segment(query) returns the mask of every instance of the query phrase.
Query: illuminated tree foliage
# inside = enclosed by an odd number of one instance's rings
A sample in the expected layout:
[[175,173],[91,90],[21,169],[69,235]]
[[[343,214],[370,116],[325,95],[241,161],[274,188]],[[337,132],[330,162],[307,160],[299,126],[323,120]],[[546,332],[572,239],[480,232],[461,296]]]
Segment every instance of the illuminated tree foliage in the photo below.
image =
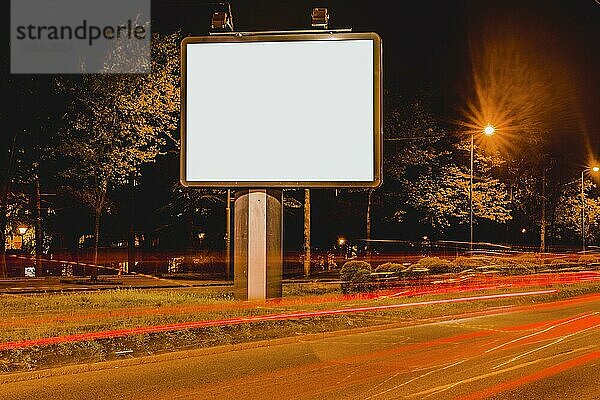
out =
[[[577,238],[581,238],[582,219],[582,200],[580,190],[576,190],[578,185],[574,184],[560,197],[555,215],[558,234],[560,238],[577,236]],[[590,244],[597,243],[600,238],[600,198],[594,197],[592,193],[597,186],[590,181],[585,181],[585,214],[584,225],[586,241]]]
[[[179,105],[179,34],[165,36],[152,35],[152,73],[145,75],[117,75],[111,74],[85,75],[78,81],[59,80],[59,86],[72,96],[70,118],[64,138],[63,150],[70,163],[69,168],[64,171],[65,178],[70,179],[74,194],[92,209],[95,218],[94,241],[94,264],[97,264],[97,251],[101,216],[107,205],[107,195],[113,187],[126,183],[131,177],[140,173],[140,167],[155,160],[164,150],[169,143],[178,145],[172,134],[177,128]],[[95,278],[95,268],[92,273]]]
[[[470,166],[468,141],[460,140],[458,135],[450,135],[446,131],[432,115],[425,100],[419,99],[411,102],[402,102],[394,108],[386,122],[389,142],[393,143],[387,155],[386,178],[390,178],[395,184],[389,195],[396,198],[395,218],[400,221],[409,206],[416,210],[422,222],[430,225],[438,230],[442,230],[454,224],[468,223],[470,206],[469,199]],[[505,185],[499,180],[492,176],[493,169],[497,168],[503,161],[496,154],[486,155],[477,147],[476,151],[473,192],[474,214],[476,218],[502,223],[511,218],[510,200]]]
[[[470,206],[469,197],[470,173],[467,167],[453,165],[442,168],[442,177],[421,176],[414,184],[409,185],[411,204],[421,212],[423,216],[433,227],[442,228],[449,227],[453,221],[461,224],[468,223],[470,219]],[[473,212],[475,218],[484,219],[496,222],[503,223],[510,219],[510,200],[505,186],[497,179],[480,175],[473,184]]]

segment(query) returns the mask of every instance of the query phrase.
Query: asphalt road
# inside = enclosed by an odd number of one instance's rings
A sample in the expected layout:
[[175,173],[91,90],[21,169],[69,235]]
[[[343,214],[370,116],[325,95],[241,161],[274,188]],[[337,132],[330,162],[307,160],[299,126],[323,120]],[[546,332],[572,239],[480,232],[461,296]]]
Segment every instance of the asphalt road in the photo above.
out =
[[562,302],[496,310],[495,314],[405,327],[353,332],[325,337],[300,337],[242,349],[229,347],[181,352],[149,357],[20,374],[0,376],[0,399],[254,399],[483,399],[600,399],[600,294]]

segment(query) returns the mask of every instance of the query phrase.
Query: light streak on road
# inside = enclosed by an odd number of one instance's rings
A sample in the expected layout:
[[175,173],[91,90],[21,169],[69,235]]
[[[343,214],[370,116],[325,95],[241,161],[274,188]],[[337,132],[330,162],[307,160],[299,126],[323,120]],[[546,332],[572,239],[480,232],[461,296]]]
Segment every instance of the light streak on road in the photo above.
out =
[[[398,389],[403,386],[405,386],[419,379],[421,379],[435,373],[446,370],[453,367],[464,363],[467,360],[460,360],[440,368],[434,369],[411,379],[402,383],[380,392],[365,398],[365,400],[369,400],[369,399],[377,397]],[[424,396],[427,397],[429,396]]]
[[556,293],[556,289],[546,290],[466,297],[397,304],[326,310],[307,312],[301,312],[282,314],[275,314],[238,318],[192,322],[164,325],[142,327],[127,329],[95,332],[20,341],[0,343],[0,351],[6,350],[73,342],[113,338],[141,334],[147,334],[171,331],[202,328],[216,326],[228,326],[255,322],[310,318],[314,317],[397,309],[421,306],[478,301],[518,297],[544,295]]
[[600,327],[600,323],[592,326],[582,329],[564,336],[562,336],[555,340],[549,343],[520,354],[513,357],[507,361],[497,365],[491,369],[497,369],[513,362],[531,354],[542,350],[555,345],[569,338],[586,332]]
[[[568,370],[600,359],[600,351],[593,351],[563,362],[511,381],[503,383],[493,387],[477,392],[471,394],[463,398],[462,400],[480,400],[488,398],[496,394],[514,389],[527,384],[547,378]],[[538,359],[529,363],[534,363],[540,361]]]
[[568,324],[581,319],[590,317],[590,316],[598,314],[598,312],[594,312],[596,313],[585,314],[574,318],[568,319],[559,323],[550,326],[540,331],[535,332],[531,334],[526,335],[501,344],[493,348],[486,350],[486,353],[497,350],[499,349],[517,342],[523,340],[542,334],[566,324]]
[[[544,358],[539,358],[535,360],[527,362],[503,369],[481,374],[454,382],[427,389],[427,390],[411,394],[404,397],[409,398],[417,398],[421,399],[429,396],[433,394],[438,394],[460,385],[472,383],[493,377],[541,363],[554,359],[560,356],[560,354]],[[486,398],[486,396],[480,397],[476,395],[474,397],[468,396],[463,398],[462,400],[473,400]],[[499,393],[502,390],[498,390]]]
[[63,313],[52,314],[45,317],[35,316],[14,317],[9,320],[0,321],[0,327],[22,327],[28,325],[59,323],[115,318],[115,316],[126,317],[154,316],[217,311],[221,311],[256,308],[258,304],[268,307],[277,307],[298,306],[314,304],[336,303],[359,300],[375,300],[393,298],[407,298],[413,296],[454,294],[480,291],[505,289],[509,288],[514,290],[539,287],[546,287],[554,285],[565,285],[600,280],[600,273],[592,271],[538,274],[534,276],[490,277],[463,277],[459,280],[451,279],[445,279],[435,283],[422,282],[415,286],[411,283],[404,288],[385,289],[372,293],[349,294],[345,295],[331,294],[315,296],[293,297],[288,297],[281,299],[271,299],[261,303],[251,302],[237,302],[227,301],[216,304],[150,307],[128,307],[112,309],[105,311],[100,310],[91,312]]

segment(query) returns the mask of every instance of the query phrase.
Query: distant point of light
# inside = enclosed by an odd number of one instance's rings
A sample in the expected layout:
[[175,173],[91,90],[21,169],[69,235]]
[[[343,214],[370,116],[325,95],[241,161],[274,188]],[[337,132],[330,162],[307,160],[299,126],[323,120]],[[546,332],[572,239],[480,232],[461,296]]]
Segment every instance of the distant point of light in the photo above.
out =
[[594,172],[598,172],[600,171],[600,167],[598,166],[594,166],[593,168],[592,166],[592,171]]
[[495,132],[495,127],[493,125],[489,124],[484,128],[484,131],[485,135],[490,136],[494,134]]

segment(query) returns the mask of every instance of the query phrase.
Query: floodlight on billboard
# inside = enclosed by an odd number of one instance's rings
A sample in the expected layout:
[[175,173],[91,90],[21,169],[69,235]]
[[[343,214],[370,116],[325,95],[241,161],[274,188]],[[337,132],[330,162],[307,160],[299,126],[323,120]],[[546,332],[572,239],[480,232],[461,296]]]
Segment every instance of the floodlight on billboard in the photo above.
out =
[[377,187],[382,182],[382,74],[381,67],[382,47],[380,37],[374,33],[323,33],[207,36],[185,38],[182,43],[181,152],[181,183],[187,186],[264,188],[277,187]]

